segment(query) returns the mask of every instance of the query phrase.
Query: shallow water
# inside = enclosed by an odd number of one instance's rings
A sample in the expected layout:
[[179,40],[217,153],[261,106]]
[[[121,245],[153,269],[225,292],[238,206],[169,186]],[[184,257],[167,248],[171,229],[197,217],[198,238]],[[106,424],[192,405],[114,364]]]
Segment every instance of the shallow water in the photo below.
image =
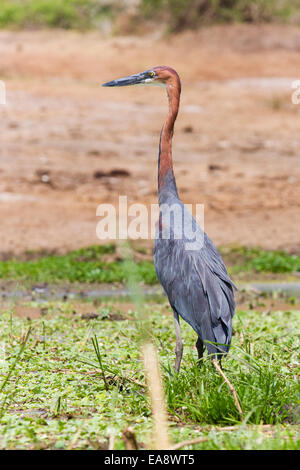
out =
[[[91,286],[78,286],[72,287],[44,285],[35,285],[30,288],[24,289],[17,287],[2,287],[1,298],[10,300],[24,298],[24,299],[41,301],[46,300],[95,299],[107,298],[118,299],[127,298],[133,295],[127,287],[104,286],[99,285]],[[300,283],[294,282],[254,282],[246,284],[238,284],[238,288],[240,292],[253,292],[259,294],[271,294],[275,297],[279,295],[298,298],[300,299]],[[148,298],[160,298],[165,295],[161,286],[153,286],[151,287],[140,287],[139,293]]]

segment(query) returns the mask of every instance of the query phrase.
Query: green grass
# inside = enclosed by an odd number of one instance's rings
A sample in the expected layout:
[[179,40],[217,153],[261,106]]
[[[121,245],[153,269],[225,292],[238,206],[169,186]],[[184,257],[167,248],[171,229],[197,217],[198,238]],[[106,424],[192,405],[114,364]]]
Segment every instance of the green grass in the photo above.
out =
[[205,0],[201,2],[196,2],[193,0],[142,0],[141,5],[141,14],[142,18],[157,19],[163,18],[170,32],[176,32],[188,29],[193,29],[203,25],[219,23],[246,22],[246,23],[267,22],[275,21],[280,22],[299,21],[299,3],[295,0]]
[[[64,255],[39,255],[35,253],[26,253],[26,259],[12,259],[0,262],[0,278],[33,282],[57,282],[61,281],[91,283],[124,283],[127,278],[126,260],[117,256],[116,247],[112,244],[100,246],[93,246],[74,251]],[[220,249],[230,273],[235,278],[241,273],[291,273],[300,271],[300,256],[290,255],[282,251],[267,251],[256,248],[239,247],[228,249]],[[150,256],[137,262],[137,274],[143,283],[151,285],[157,283],[152,257]],[[136,253],[141,251],[137,246]]]
[[[139,314],[129,307],[123,321],[107,320],[107,311],[118,313],[114,303],[90,308],[101,315],[89,322],[76,313],[78,306],[69,302],[43,303],[43,316],[32,320],[16,317],[14,303],[1,307],[0,324],[1,337],[0,384],[5,384],[0,393],[0,448],[13,449],[66,449],[71,447],[81,449],[106,448],[109,437],[115,435],[115,449],[125,449],[121,431],[130,424],[133,428],[138,441],[147,447],[151,436],[152,421],[148,397],[145,392],[143,364],[137,340],[137,321]],[[299,374],[298,352],[299,348],[299,312],[275,312],[264,314],[253,311],[238,311],[234,319],[234,332],[232,348],[224,366],[225,373],[235,387],[246,419],[241,423],[230,391],[208,361],[204,360],[200,370],[196,367],[195,334],[188,325],[182,322],[182,332],[185,349],[180,373],[176,374],[173,369],[175,341],[172,315],[166,314],[163,304],[144,304],[143,311],[148,319],[151,335],[157,346],[162,369],[169,416],[170,432],[173,443],[202,436],[207,437],[208,441],[188,447],[198,449],[299,449],[299,384],[297,378]],[[217,429],[223,426],[234,425],[234,429],[229,431]],[[22,348],[29,326],[31,331],[24,348]],[[30,302],[31,308],[39,308],[39,304]]]
[[229,257],[231,264],[235,263],[231,270],[233,274],[243,271],[265,272],[280,273],[285,273],[300,272],[300,256],[289,254],[283,251],[269,251],[258,248],[237,247],[232,249],[228,252],[225,251],[224,255]]
[[[299,6],[297,0],[205,0],[199,3],[192,0],[142,0],[133,15],[126,3],[110,0],[105,1],[93,0],[1,0],[0,17],[0,28],[27,28],[52,27],[83,30],[100,27],[103,20],[109,20],[114,25],[114,29],[118,29],[118,19],[125,15],[132,20],[131,25],[132,30],[138,25],[142,25],[149,20],[155,20],[157,24],[165,24],[168,31],[179,31],[213,23],[236,22],[269,22],[273,21],[290,22],[299,22]],[[127,27],[127,33],[130,26],[130,20]]]
[[[288,405],[299,402],[299,389],[296,381],[287,381],[287,377],[293,370],[296,374],[297,361],[296,359],[299,342],[295,342],[297,331],[291,333],[290,337],[282,338],[290,328],[283,333],[282,327],[284,322],[290,323],[291,330],[295,324],[296,316],[289,312],[272,314],[271,318],[261,317],[255,312],[239,312],[235,320],[235,336],[231,352],[225,366],[229,380],[235,385],[246,421],[255,424],[263,423],[268,424],[273,424],[282,422],[289,417],[291,410]],[[237,409],[233,407],[233,400],[222,380],[215,372],[210,363],[206,361],[200,371],[195,365],[188,375],[181,375],[174,381],[170,381],[168,388],[169,401],[173,410],[179,409],[182,414],[180,406],[185,406],[184,416],[190,419],[223,425],[237,422],[239,418]],[[245,333],[245,327],[248,322],[252,327]],[[241,345],[239,335],[243,332],[243,345]]]
[[[299,449],[300,395],[299,380],[299,311],[268,311],[260,314],[252,308],[248,311],[237,311],[233,323],[233,339],[230,354],[223,364],[225,373],[235,388],[243,411],[242,422],[231,393],[221,377],[205,355],[199,370],[196,359],[195,332],[182,321],[182,335],[185,348],[180,374],[174,372],[174,358],[175,336],[171,312],[166,310],[165,299],[146,301],[138,287],[146,262],[153,269],[151,261],[134,262],[131,247],[119,247],[117,252],[113,244],[81,249],[64,256],[49,256],[39,257],[34,253],[25,255],[32,260],[1,262],[11,275],[31,279],[34,273],[39,276],[35,280],[57,279],[56,270],[68,279],[85,280],[91,269],[98,270],[107,281],[107,271],[113,280],[116,272],[127,283],[132,295],[132,302],[121,307],[120,300],[85,304],[85,311],[98,314],[88,321],[78,310],[83,306],[76,301],[60,302],[30,302],[26,305],[41,316],[34,319],[17,317],[15,302],[3,304],[0,311],[0,449],[104,449],[114,437],[114,449],[125,449],[122,431],[129,425],[133,428],[139,444],[144,448],[149,448],[152,432],[151,406],[148,396],[140,350],[142,337],[152,340],[156,345],[162,370],[167,405],[170,435],[173,444],[189,439],[204,437],[205,441],[188,447],[198,449]],[[235,248],[225,253],[247,266],[255,260],[265,257],[266,253],[256,249]]]
[[55,27],[67,29],[88,29],[97,26],[103,19],[112,18],[114,14],[118,9],[115,3],[111,2],[100,2],[97,0],[1,0],[0,15],[0,27],[34,28],[39,27]]
[[[122,259],[118,259],[109,262],[102,259],[104,255],[113,255],[115,252],[115,246],[111,244],[102,246],[93,246],[77,250],[66,255],[52,255],[42,256],[32,260],[24,261],[14,259],[0,262],[0,278],[5,279],[16,279],[27,280],[37,282],[52,282],[63,281],[92,283],[96,282],[101,283],[117,283],[126,281],[126,260]],[[138,272],[141,279],[148,284],[153,284],[157,282],[153,262],[145,260],[138,263]],[[34,259],[37,256],[33,255]]]

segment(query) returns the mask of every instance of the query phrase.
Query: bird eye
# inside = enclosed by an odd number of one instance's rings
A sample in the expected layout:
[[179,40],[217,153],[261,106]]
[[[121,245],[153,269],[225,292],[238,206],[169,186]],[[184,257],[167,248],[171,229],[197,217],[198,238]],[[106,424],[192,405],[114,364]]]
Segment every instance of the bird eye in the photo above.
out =
[[149,74],[152,78],[155,74],[152,70]]

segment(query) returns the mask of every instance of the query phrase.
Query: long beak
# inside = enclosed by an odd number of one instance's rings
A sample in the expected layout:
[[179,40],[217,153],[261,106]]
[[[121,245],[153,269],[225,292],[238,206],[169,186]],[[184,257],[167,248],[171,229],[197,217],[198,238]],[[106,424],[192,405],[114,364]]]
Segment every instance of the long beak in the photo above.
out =
[[142,73],[136,74],[107,82],[101,85],[105,87],[125,86],[141,84],[141,83],[145,83],[145,81],[148,77],[144,72]]

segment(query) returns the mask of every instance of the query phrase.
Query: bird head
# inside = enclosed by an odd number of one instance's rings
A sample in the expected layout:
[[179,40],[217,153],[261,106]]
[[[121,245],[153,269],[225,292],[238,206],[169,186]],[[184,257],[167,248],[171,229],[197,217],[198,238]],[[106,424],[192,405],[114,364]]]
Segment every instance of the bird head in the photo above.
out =
[[172,82],[176,82],[180,84],[179,76],[175,70],[169,67],[165,66],[156,66],[156,67],[140,73],[125,77],[113,80],[103,84],[102,86],[106,87],[110,87],[136,85],[159,85],[167,87],[172,86]]

